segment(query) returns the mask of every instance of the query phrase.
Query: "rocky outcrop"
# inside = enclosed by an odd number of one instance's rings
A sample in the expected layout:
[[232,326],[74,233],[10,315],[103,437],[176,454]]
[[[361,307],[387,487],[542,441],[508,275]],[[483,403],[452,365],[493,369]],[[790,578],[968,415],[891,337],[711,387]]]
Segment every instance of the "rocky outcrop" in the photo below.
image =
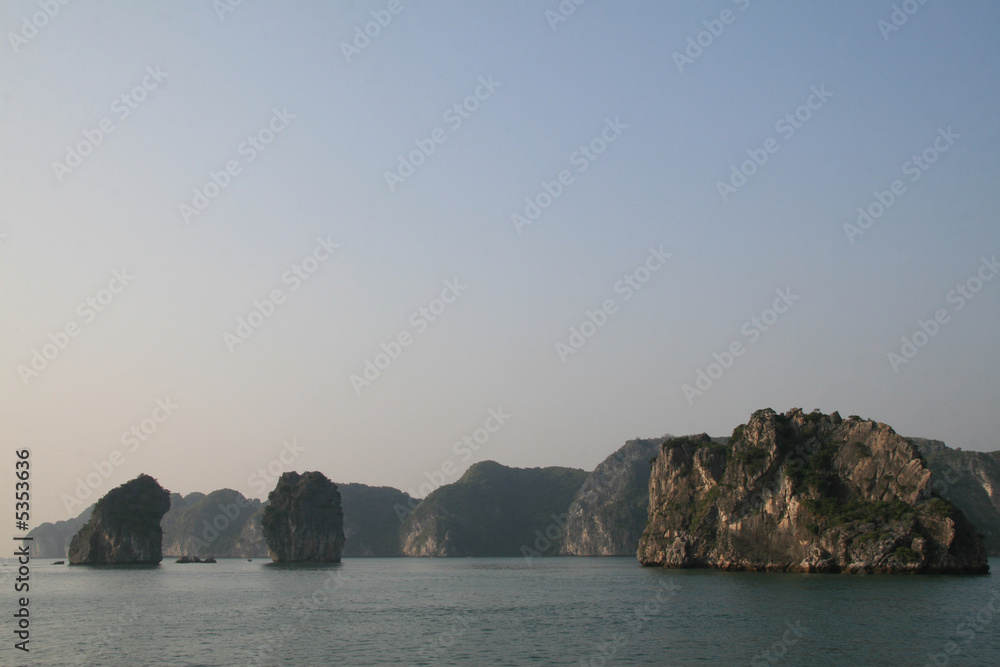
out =
[[182,497],[178,494],[171,494],[171,508],[162,520],[164,556],[262,557],[268,554],[260,524],[263,504],[260,500],[247,498],[237,491],[230,489],[220,489],[209,494],[195,493]]
[[883,423],[793,410],[782,416],[769,409],[756,412],[747,424],[737,427],[727,445],[714,444],[706,435],[666,440],[651,471],[648,523],[639,544],[638,557],[643,565],[799,572],[930,573],[988,573],[988,565],[982,540],[959,509],[934,493],[930,470],[915,447]]
[[400,520],[395,507],[409,508],[413,500],[409,495],[397,489],[389,487],[377,487],[354,483],[338,484],[344,515],[344,528],[345,542],[342,557],[394,557],[403,556],[399,540]]
[[136,478],[110,491],[96,503],[89,521],[71,540],[69,551],[69,564],[158,564],[162,559],[162,532],[160,521],[169,508],[170,496],[152,477],[142,474]]
[[[223,489],[207,494],[194,492],[185,496],[175,493],[170,494],[170,508],[160,521],[163,532],[162,551],[164,557],[199,556],[264,558],[268,553],[261,522],[265,502],[247,498],[232,489]],[[342,557],[393,557],[402,555],[399,541],[400,511],[409,512],[417,503],[405,493],[390,487],[375,487],[362,484],[339,484],[343,509],[345,541]],[[71,539],[86,523],[92,511],[93,505],[76,518],[58,522],[40,524],[31,533],[31,555],[38,557],[65,557]]]
[[408,556],[523,556],[526,550],[532,555],[559,555],[567,518],[566,511],[588,474],[582,470],[559,467],[522,469],[506,467],[490,460],[472,465],[458,481],[435,489],[405,518],[400,534],[401,551]]
[[587,477],[568,509],[569,518],[562,546],[563,554],[581,556],[618,556],[635,554],[648,514],[650,459],[655,457],[664,438],[631,440],[602,462]]
[[261,523],[269,554],[273,562],[340,562],[344,545],[343,514],[340,494],[336,485],[320,472],[308,472],[301,474],[289,472],[282,474],[275,488],[268,496],[268,505],[264,510]]

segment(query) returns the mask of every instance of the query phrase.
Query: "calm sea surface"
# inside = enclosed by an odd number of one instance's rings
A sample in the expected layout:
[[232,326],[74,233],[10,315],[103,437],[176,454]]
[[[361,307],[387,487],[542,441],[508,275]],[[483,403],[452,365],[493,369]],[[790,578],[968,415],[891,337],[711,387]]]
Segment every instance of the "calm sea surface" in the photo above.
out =
[[[222,559],[215,565],[165,563],[155,568],[66,567],[35,560],[30,578],[31,654],[12,649],[12,560],[3,570],[3,665],[205,665],[569,665],[642,664],[671,665],[1000,665],[1000,580],[995,576],[872,576],[763,574],[647,569],[627,558],[468,559],[352,559],[331,567],[273,566],[262,560]],[[1000,573],[1000,559],[993,559],[990,568]]]

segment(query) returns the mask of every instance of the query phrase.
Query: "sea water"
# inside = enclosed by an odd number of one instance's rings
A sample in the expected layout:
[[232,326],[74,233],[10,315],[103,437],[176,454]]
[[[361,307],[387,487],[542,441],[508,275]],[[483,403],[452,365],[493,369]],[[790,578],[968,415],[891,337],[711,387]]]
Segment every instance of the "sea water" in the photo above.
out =
[[[330,566],[279,566],[262,559],[220,559],[217,564],[164,564],[154,567],[74,567],[33,560],[30,587],[30,654],[13,649],[13,613],[5,613],[1,665],[195,666],[286,665],[741,665],[1000,665],[1000,584],[995,576],[886,576],[773,574],[641,568],[634,558],[499,558],[401,559],[352,559]],[[3,570],[4,608],[13,609],[12,560]],[[1000,572],[1000,559],[990,559],[993,572]]]

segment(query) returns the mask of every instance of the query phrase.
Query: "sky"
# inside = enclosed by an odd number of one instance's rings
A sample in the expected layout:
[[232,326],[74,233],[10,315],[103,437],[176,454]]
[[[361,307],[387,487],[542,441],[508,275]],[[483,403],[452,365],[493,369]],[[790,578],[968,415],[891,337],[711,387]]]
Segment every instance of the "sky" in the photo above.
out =
[[725,436],[759,408],[837,411],[887,422],[903,435],[936,438],[963,449],[997,450],[1000,304],[998,204],[1000,200],[1000,5],[992,2],[606,2],[305,2],[33,0],[0,3],[0,296],[0,432],[4,470],[13,470],[17,450],[29,450],[32,524],[72,517],[104,493],[144,471],[181,494],[227,487],[263,499],[282,470],[319,470],[335,481],[395,486],[421,497],[483,459],[519,467],[560,465],[591,469],[630,438],[706,432]]

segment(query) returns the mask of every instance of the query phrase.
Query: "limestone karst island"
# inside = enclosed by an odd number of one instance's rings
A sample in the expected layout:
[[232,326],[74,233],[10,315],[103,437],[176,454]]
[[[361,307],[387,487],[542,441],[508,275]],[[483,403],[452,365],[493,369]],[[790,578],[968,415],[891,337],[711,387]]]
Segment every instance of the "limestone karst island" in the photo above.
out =
[[157,564],[166,556],[185,562],[214,562],[214,557],[269,558],[274,562],[339,562],[342,557],[429,557],[506,556],[530,559],[561,555],[636,555],[643,566],[819,573],[988,573],[987,555],[1000,554],[1000,502],[991,492],[1000,482],[1000,453],[961,452],[936,441],[901,437],[888,425],[866,419],[792,409],[784,414],[767,409],[757,411],[728,437],[691,436],[630,440],[591,472],[563,467],[516,469],[487,460],[473,465],[456,482],[438,487],[421,500],[389,487],[333,483],[323,472],[284,473],[263,503],[227,488],[207,494],[172,495],[146,474],[112,490],[75,519],[37,527],[32,533],[35,556],[67,557],[72,565]]

